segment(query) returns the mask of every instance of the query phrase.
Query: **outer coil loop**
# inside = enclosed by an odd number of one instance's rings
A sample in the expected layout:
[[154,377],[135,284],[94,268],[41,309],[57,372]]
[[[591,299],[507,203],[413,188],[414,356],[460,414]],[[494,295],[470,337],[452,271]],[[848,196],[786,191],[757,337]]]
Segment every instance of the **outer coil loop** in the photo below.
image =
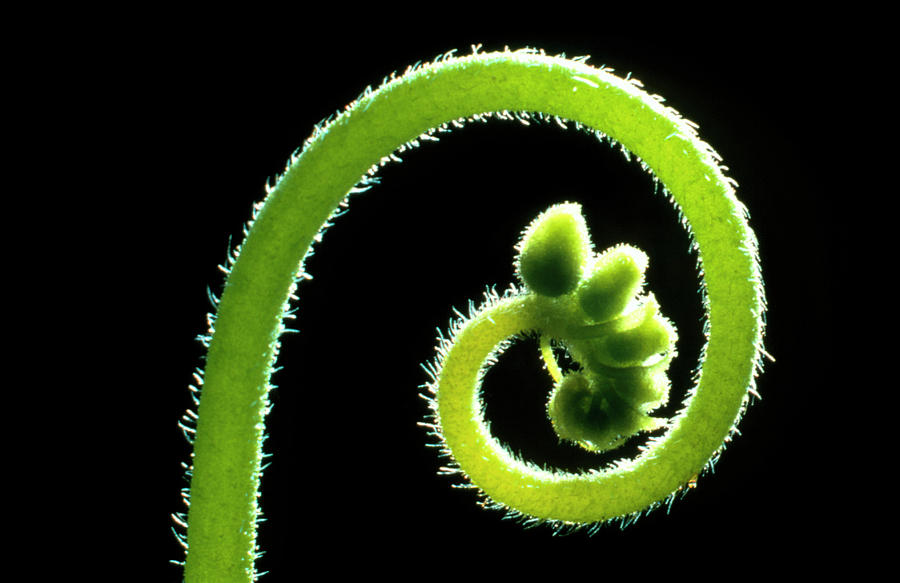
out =
[[[219,305],[207,359],[194,447],[185,580],[248,581],[254,578],[256,507],[268,389],[284,317],[304,257],[348,193],[396,150],[441,125],[486,112],[538,112],[578,122],[615,139],[647,165],[673,196],[697,245],[704,275],[709,337],[702,359],[702,372],[690,403],[664,438],[652,446],[652,453],[601,476],[599,484],[585,485],[583,476],[556,477],[545,496],[557,498],[548,517],[566,521],[591,522],[635,513],[662,500],[702,470],[732,432],[752,389],[762,344],[764,297],[754,235],[747,224],[745,211],[719,166],[716,155],[678,114],[633,83],[581,62],[524,51],[469,55],[414,68],[363,96],[331,121],[317,128],[262,204],[229,274]],[[516,495],[529,488],[513,463],[498,486],[479,484],[493,497],[515,507]],[[446,416],[441,416],[446,434],[452,433]],[[490,440],[478,443],[488,453]]]

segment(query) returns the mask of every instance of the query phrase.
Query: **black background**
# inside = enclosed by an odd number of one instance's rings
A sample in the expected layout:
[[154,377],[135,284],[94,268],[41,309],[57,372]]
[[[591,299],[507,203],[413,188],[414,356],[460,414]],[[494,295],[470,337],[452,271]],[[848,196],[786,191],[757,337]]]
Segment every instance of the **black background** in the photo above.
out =
[[[224,280],[218,269],[270,180],[319,121],[392,72],[456,47],[463,55],[479,42],[485,51],[530,46],[571,56],[591,54],[591,63],[632,74],[698,126],[700,135],[722,155],[758,235],[769,302],[767,348],[776,360],[758,382],[763,399],[752,406],[714,473],[701,478],[695,492],[623,531],[610,525],[591,538],[582,533],[555,538],[549,528],[526,529],[478,506],[472,492],[451,489],[452,479],[435,475],[440,463],[418,423],[427,411],[418,387],[427,380],[419,364],[433,357],[435,331],[491,284],[503,289],[512,279],[513,246],[522,228],[550,203],[582,201],[597,248],[630,241],[650,254],[650,286],[680,330],[679,355],[670,372],[677,391],[685,391],[701,345],[699,296],[693,256],[674,211],[636,164],[585,134],[548,125],[526,128],[517,122],[477,123],[409,153],[380,172],[382,184],[356,198],[306,264],[314,280],[300,284],[296,334],[284,337],[265,449],[273,458],[263,477],[259,567],[270,581],[293,580],[320,566],[337,573],[433,574],[452,570],[463,576],[478,564],[488,572],[527,573],[539,568],[581,575],[616,565],[695,571],[712,558],[732,566],[777,562],[800,570],[813,559],[842,561],[843,511],[833,500],[850,483],[835,470],[849,461],[832,427],[814,441],[809,436],[824,424],[842,368],[821,366],[822,347],[836,342],[835,281],[848,261],[832,198],[842,187],[833,167],[837,147],[816,116],[837,105],[822,97],[824,72],[842,64],[842,46],[789,26],[754,26],[746,32],[705,30],[663,34],[636,26],[628,35],[599,32],[549,32],[536,25],[518,32],[425,30],[415,35],[399,24],[359,30],[351,37],[331,35],[320,25],[273,22],[268,30],[212,20],[180,25],[175,18],[132,41],[124,31],[94,45],[97,58],[108,62],[109,79],[91,109],[112,122],[105,139],[127,188],[110,206],[122,219],[117,236],[143,254],[140,269],[122,263],[122,286],[109,294],[127,295],[128,325],[150,331],[128,347],[138,387],[117,393],[120,406],[137,412],[120,439],[135,455],[115,455],[128,490],[139,492],[129,520],[141,531],[130,551],[156,580],[177,580],[181,573],[166,560],[181,558],[168,515],[181,510],[182,463],[191,452],[176,423],[190,403],[187,387],[204,351],[194,338],[206,329],[207,288],[218,294]],[[497,432],[525,457],[582,468],[586,460],[548,448],[539,416],[548,382],[532,347],[526,346],[505,357],[496,374],[522,386],[525,398],[511,397],[501,379],[487,386],[488,410]],[[536,424],[502,422],[531,415]]]

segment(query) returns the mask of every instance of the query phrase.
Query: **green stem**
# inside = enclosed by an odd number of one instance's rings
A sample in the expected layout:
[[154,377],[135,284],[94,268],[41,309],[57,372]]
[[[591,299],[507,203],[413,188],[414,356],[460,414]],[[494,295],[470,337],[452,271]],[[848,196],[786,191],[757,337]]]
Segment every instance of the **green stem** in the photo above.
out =
[[[655,462],[638,487],[648,495],[667,495],[673,483],[686,480],[717,452],[738,417],[752,381],[761,340],[762,291],[753,235],[746,223],[745,214],[710,150],[676,113],[628,82],[579,62],[527,53],[492,53],[447,60],[419,68],[367,95],[313,136],[264,201],[225,284],[207,359],[194,446],[185,580],[224,583],[253,580],[261,442],[269,385],[285,308],[301,263],[320,229],[347,194],[373,166],[403,144],[444,123],[489,111],[537,111],[576,121],[616,139],[645,162],[673,195],[697,241],[705,275],[710,333],[700,382],[678,429],[671,431],[668,441],[679,444],[677,460]],[[640,510],[617,505],[613,510],[600,510],[597,502],[586,501],[599,516]],[[690,469],[676,465],[688,457]]]

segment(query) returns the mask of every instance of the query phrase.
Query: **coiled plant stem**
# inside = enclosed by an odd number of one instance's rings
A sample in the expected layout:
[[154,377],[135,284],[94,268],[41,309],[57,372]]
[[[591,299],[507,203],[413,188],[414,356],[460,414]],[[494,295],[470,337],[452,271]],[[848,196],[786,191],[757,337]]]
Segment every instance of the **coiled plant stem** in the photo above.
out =
[[[361,177],[399,147],[442,124],[484,112],[531,111],[576,121],[616,140],[647,164],[676,200],[698,247],[705,283],[709,341],[702,358],[702,374],[689,405],[655,449],[651,462],[636,465],[639,476],[624,470],[620,480],[607,479],[598,490],[569,492],[592,510],[583,516],[568,510],[555,518],[570,521],[591,521],[638,512],[664,498],[700,471],[719,451],[745,405],[761,349],[763,296],[754,237],[746,222],[745,212],[719,167],[714,153],[677,114],[630,82],[580,62],[528,52],[502,52],[447,58],[415,69],[369,93],[315,133],[265,199],[229,273],[213,326],[200,400],[192,463],[185,574],[187,582],[247,582],[255,579],[257,504],[264,419],[268,406],[269,380],[278,349],[283,317],[305,257],[320,230]],[[604,492],[595,502],[580,498]]]

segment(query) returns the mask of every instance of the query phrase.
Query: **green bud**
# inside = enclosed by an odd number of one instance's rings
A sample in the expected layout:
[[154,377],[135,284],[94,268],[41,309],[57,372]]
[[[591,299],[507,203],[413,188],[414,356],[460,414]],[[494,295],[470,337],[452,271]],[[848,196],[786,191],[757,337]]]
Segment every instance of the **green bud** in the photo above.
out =
[[517,273],[521,281],[532,291],[538,294],[551,297],[561,296],[574,290],[583,274],[585,262],[591,253],[589,235],[579,204],[567,203],[552,206],[533,221],[526,230],[518,247],[519,253],[516,260]]
[[595,322],[605,322],[618,316],[625,310],[629,303],[637,294],[643,283],[643,275],[647,265],[647,256],[642,250],[626,245],[621,245],[607,250],[596,260],[591,274],[578,285],[577,296],[582,310]]
[[548,415],[557,434],[562,439],[571,441],[590,451],[601,452],[621,445],[626,439],[643,431],[649,431],[660,427],[661,420],[650,417],[632,406],[615,392],[608,379],[581,373],[571,373],[564,376],[555,387],[548,404]]
[[629,330],[612,334],[604,338],[600,345],[599,360],[608,366],[619,367],[641,366],[649,357],[668,351],[675,336],[674,330],[670,323],[661,317],[653,317],[646,320],[636,327]]
[[608,369],[611,374],[609,378],[617,395],[634,408],[643,412],[649,412],[667,403],[670,385],[666,370],[668,360],[657,365],[649,367],[635,367],[620,369]]

